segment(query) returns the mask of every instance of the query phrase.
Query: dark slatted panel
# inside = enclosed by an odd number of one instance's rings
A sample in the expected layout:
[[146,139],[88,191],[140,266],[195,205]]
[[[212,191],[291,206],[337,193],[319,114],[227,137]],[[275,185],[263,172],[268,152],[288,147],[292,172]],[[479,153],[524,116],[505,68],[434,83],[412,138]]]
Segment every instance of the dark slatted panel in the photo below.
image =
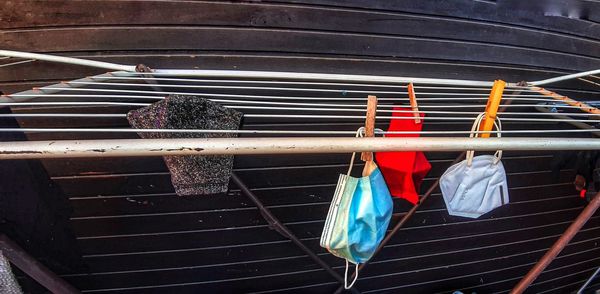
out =
[[[143,63],[156,68],[240,69],[371,74],[476,79],[534,80],[571,72],[600,68],[599,17],[591,13],[599,4],[581,1],[571,8],[557,4],[525,4],[508,1],[266,1],[259,2],[147,1],[99,1],[7,1],[0,6],[0,41],[5,49],[48,52],[130,64]],[[102,159],[45,160],[43,165],[67,194],[73,207],[72,225],[89,268],[88,272],[62,273],[73,284],[85,291],[135,293],[171,293],[276,291],[330,293],[339,285],[289,241],[269,229],[256,208],[233,185],[227,194],[198,197],[175,197],[168,173],[161,158]],[[573,220],[584,205],[572,187],[573,169],[569,164],[555,178],[550,167],[555,154],[548,152],[507,152],[503,161],[509,175],[511,203],[477,220],[448,216],[438,190],[363,273],[356,287],[365,292],[447,293],[454,290],[483,293],[507,292]],[[279,218],[338,272],[343,272],[343,262],[319,248],[318,241],[337,175],[346,169],[348,155],[298,155],[290,156],[237,156],[235,170]],[[600,218],[597,214],[531,288],[531,293],[561,293],[576,290],[599,265]],[[101,70],[37,62],[0,69],[0,90],[11,92],[103,72]],[[23,126],[124,126],[124,119],[85,120],[81,119],[22,119]],[[578,99],[600,100],[600,94],[581,82],[566,82],[552,86],[558,91]],[[422,189],[426,189],[447,167],[456,153],[427,153],[433,167]],[[357,124],[344,122],[298,122],[285,128],[355,130]],[[468,129],[468,123],[426,123],[427,130]],[[134,134],[76,134],[59,138],[134,138]],[[277,121],[246,121],[245,129],[267,129]],[[396,200],[393,224],[409,209],[406,203]],[[30,134],[30,139],[57,138],[55,134]],[[505,129],[527,129],[530,125],[506,123]],[[94,112],[98,109],[71,108],[60,112]],[[538,124],[539,128],[557,128],[557,124]]]

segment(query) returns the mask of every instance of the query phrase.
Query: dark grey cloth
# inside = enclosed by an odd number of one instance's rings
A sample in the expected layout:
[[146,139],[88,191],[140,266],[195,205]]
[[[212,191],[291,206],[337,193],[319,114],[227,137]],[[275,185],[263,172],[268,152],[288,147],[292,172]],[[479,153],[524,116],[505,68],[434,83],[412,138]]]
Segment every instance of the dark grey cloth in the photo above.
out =
[[[129,122],[132,127],[140,129],[208,129],[237,130],[241,124],[242,113],[231,109],[225,108],[218,104],[201,97],[180,95],[170,95],[166,99],[143,108],[130,111],[127,116]],[[209,155],[204,156],[193,155],[189,156],[167,156],[163,157],[170,172],[172,183],[178,195],[212,194],[226,192],[232,170],[233,156]],[[171,133],[138,133],[143,138],[224,138],[237,137],[237,134]]]

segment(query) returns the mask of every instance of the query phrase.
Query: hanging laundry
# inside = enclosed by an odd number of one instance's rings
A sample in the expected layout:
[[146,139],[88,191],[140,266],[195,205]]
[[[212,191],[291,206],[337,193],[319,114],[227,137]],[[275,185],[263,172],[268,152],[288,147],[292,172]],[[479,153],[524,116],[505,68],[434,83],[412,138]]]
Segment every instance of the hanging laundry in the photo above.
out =
[[[432,167],[422,151],[404,151],[402,152],[376,152],[376,159],[392,196],[405,199],[413,204],[417,203],[419,199],[419,192],[421,183]],[[392,119],[389,126],[388,131],[407,131],[418,132],[422,130],[422,123],[418,123],[413,119]],[[395,107],[392,117],[401,117],[412,118],[414,115],[409,108]],[[387,134],[386,137],[418,137],[420,134]],[[423,118],[424,114],[420,112],[420,117]]]
[[378,167],[373,163],[374,169],[367,175],[357,178],[350,176],[356,153],[353,153],[351,158],[349,172],[340,175],[324,226],[319,245],[336,256],[346,260],[345,289],[351,288],[358,276],[357,271],[353,282],[347,284],[349,262],[355,264],[357,270],[359,264],[365,262],[371,258],[384,236],[391,218],[393,206],[389,191]]
[[[130,111],[127,116],[129,122],[132,127],[140,129],[206,129],[235,130],[239,129],[243,113],[225,107],[201,97],[180,95],[170,95],[163,100],[143,108]],[[171,179],[177,195],[213,194],[227,192],[229,180],[232,171],[233,161],[233,156],[221,155],[187,155],[185,156],[167,156],[163,157],[171,175]],[[229,133],[138,133],[143,138],[226,138],[237,137],[237,134]]]
[[[505,170],[501,161],[502,151],[498,150],[494,155],[482,155],[474,157],[474,151],[467,151],[466,159],[450,167],[440,178],[440,187],[448,211],[450,215],[460,216],[472,218],[477,218],[486,213],[498,207],[509,203],[509,197]],[[475,137],[475,132],[478,128],[485,114],[480,114],[474,122],[471,132],[470,137]],[[496,119],[498,123],[494,123],[498,131],[497,136],[500,137],[501,126],[499,118]]]

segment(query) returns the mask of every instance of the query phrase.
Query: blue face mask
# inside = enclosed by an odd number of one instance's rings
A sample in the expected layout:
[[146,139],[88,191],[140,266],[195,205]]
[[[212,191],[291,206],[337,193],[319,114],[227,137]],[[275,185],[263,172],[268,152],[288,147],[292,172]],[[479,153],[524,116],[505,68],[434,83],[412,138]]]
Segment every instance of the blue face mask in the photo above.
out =
[[320,242],[321,247],[325,248],[334,255],[346,260],[345,288],[349,289],[357,279],[358,272],[350,285],[347,285],[348,267],[348,262],[354,263],[358,269],[358,264],[363,263],[371,258],[385,234],[391,218],[393,207],[391,196],[380,170],[372,162],[371,164],[375,167],[368,176],[357,178],[349,176],[356,155],[353,154],[347,175],[341,174],[334,194]]

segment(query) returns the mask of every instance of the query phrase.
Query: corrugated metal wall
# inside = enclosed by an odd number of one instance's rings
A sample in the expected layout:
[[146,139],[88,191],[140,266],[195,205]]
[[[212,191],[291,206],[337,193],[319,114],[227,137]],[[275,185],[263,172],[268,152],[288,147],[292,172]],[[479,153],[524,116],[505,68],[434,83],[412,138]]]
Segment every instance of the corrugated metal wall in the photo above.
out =
[[[520,4],[512,1],[274,1],[230,2],[175,1],[97,1],[4,1],[0,6],[0,45],[7,49],[54,53],[161,68],[241,69],[348,73],[480,79],[531,80],[600,67],[598,2]],[[174,196],[167,170],[160,158],[49,160],[43,162],[54,181],[61,186],[74,208],[72,223],[90,272],[62,274],[82,291],[144,293],[284,291],[333,292],[339,285],[295,246],[270,229],[253,206],[234,186],[227,195],[181,198]],[[512,203],[481,219],[471,220],[448,216],[440,195],[435,194],[364,272],[356,286],[363,292],[447,292],[459,288],[480,293],[506,292],[526,272],[576,216],[584,205],[572,189],[573,170],[562,169],[558,183],[551,178],[551,152],[512,152],[505,155]],[[340,272],[344,264],[319,248],[318,241],[338,173],[347,169],[348,155],[310,156],[237,156],[235,170],[270,208],[302,239]],[[533,294],[549,291],[559,293],[575,290],[599,265],[600,218],[597,214],[530,290]],[[0,70],[0,89],[9,92],[99,73],[94,69],[35,62]],[[554,89],[577,99],[600,100],[600,94],[573,83],[563,83]],[[433,165],[424,189],[444,171],[457,154],[427,154]],[[468,129],[468,124],[426,124],[429,130]],[[355,128],[346,124],[306,122],[316,128]],[[409,207],[398,201],[395,220]],[[508,124],[507,129],[525,129],[528,125]]]

